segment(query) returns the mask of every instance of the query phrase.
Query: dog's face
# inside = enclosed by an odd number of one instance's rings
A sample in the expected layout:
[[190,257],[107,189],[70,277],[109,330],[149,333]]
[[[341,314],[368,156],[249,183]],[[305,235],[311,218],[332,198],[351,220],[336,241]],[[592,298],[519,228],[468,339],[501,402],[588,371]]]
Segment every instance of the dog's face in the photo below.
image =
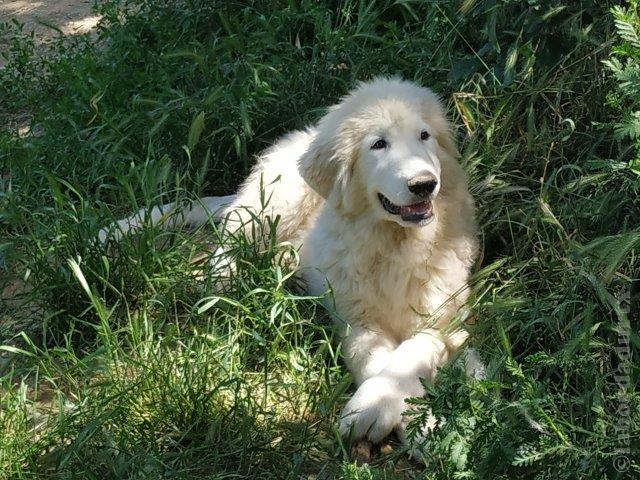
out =
[[374,216],[394,221],[404,226],[424,226],[431,222],[434,216],[433,202],[437,196],[441,186],[441,165],[438,154],[438,145],[434,135],[434,127],[421,117],[420,112],[401,103],[391,102],[384,102],[376,107],[375,118],[361,140],[353,168],[357,170],[368,201],[373,208]]
[[404,227],[422,227],[428,225],[437,215],[437,198],[442,191],[444,179],[452,162],[456,163],[457,152],[451,138],[449,127],[437,98],[433,93],[412,83],[394,79],[379,79],[362,85],[335,107],[319,122],[316,136],[309,149],[300,160],[300,171],[307,182],[325,198],[331,197],[335,205],[352,215],[366,212],[378,221],[392,221]]

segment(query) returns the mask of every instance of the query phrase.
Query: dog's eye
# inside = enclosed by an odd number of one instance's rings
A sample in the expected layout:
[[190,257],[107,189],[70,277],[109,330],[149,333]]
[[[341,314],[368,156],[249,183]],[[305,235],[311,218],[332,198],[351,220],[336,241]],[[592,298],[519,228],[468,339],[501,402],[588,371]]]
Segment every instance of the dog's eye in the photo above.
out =
[[423,130],[422,132],[421,130],[421,135],[420,137],[422,141],[428,140],[430,138],[430,134],[425,130]]
[[384,139],[378,139],[371,147],[371,149],[382,149],[386,148],[388,144],[387,143]]

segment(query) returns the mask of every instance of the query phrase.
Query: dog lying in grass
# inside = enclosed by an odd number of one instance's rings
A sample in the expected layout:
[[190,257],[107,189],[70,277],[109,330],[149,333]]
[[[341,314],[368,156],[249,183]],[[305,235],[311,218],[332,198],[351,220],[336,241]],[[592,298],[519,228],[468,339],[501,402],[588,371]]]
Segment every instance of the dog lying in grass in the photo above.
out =
[[[474,206],[447,120],[435,94],[406,80],[380,78],[360,85],[334,107],[314,127],[287,135],[259,157],[257,164],[237,194],[224,197],[206,197],[187,208],[182,217],[186,224],[206,224],[211,216],[224,220],[226,230],[246,228],[259,210],[278,220],[277,241],[290,242],[300,251],[299,272],[310,294],[321,295],[330,290],[326,303],[340,329],[344,359],[358,387],[341,414],[340,432],[353,438],[378,442],[395,429],[404,439],[407,422],[405,399],[425,393],[420,378],[432,380],[438,368],[465,342],[466,332],[450,328],[455,315],[467,298],[467,279],[478,250]],[[120,232],[136,228],[146,221],[157,222],[177,207],[171,204],[138,213],[117,223]],[[110,232],[107,228],[99,234],[104,241]]]

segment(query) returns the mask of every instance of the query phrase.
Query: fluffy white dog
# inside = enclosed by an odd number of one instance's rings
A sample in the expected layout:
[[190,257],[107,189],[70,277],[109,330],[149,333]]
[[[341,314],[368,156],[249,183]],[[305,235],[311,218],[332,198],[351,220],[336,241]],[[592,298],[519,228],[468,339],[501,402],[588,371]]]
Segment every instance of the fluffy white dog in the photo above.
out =
[[[269,199],[264,213],[281,219],[277,224],[277,240],[290,242],[300,249],[300,273],[311,294],[334,293],[327,305],[341,328],[344,358],[359,387],[343,410],[340,427],[343,434],[378,442],[395,428],[403,438],[407,420],[402,414],[407,408],[405,399],[424,393],[420,378],[433,379],[436,371],[465,340],[466,333],[450,329],[453,318],[466,299],[468,274],[476,256],[477,243],[473,201],[468,191],[467,177],[457,161],[458,154],[439,100],[430,90],[402,80],[381,78],[360,85],[326,114],[315,127],[289,134],[264,153],[236,195],[204,198],[185,211],[183,220],[190,224],[206,223],[211,215],[226,219],[226,228],[250,224],[252,215],[262,210],[264,198]],[[118,223],[122,232],[136,227],[145,221],[156,222],[175,208],[172,204],[139,213]]]

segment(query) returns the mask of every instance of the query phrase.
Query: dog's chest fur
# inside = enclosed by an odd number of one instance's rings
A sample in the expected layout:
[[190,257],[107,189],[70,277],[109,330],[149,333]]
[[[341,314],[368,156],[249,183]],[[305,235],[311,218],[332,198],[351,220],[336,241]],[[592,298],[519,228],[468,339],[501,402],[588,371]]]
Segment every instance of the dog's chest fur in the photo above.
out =
[[[440,325],[448,321],[461,301],[447,301],[450,296],[463,287],[466,277],[466,270],[453,251],[437,244],[438,226],[434,225],[424,229],[414,230],[398,229],[393,225],[372,227],[366,218],[346,220],[323,212],[317,222],[322,228],[312,228],[304,243],[302,251],[303,274],[311,291],[320,294],[326,291],[325,275],[332,289],[337,315],[352,324],[357,323],[368,328],[381,330],[400,341],[407,338],[421,328]],[[459,275],[451,275],[451,268],[459,270]]]

